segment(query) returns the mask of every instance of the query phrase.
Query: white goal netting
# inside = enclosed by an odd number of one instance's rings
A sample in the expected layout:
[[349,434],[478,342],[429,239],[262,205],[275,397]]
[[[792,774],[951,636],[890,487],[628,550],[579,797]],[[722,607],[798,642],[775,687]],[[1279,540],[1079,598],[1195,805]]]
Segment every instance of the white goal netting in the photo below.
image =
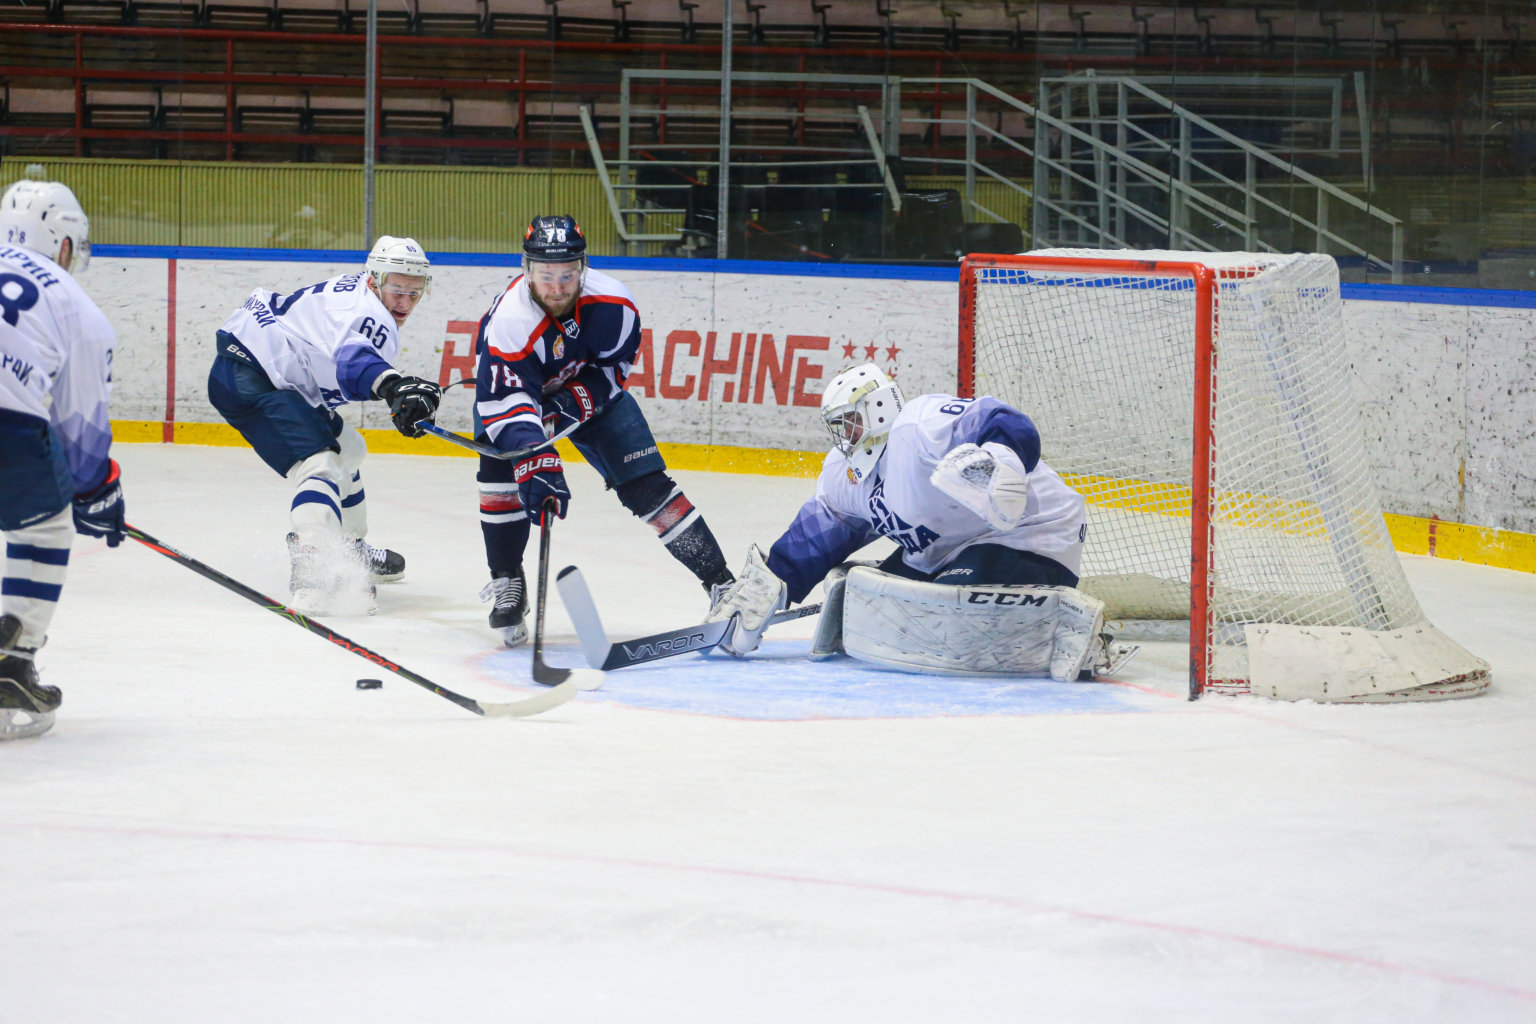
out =
[[[1028,413],[1040,428],[1046,460],[1086,497],[1090,514],[1081,588],[1106,601],[1115,620],[1189,619],[1193,565],[1206,565],[1204,643],[1197,625],[1191,632],[1205,664],[1198,688],[1270,691],[1274,683],[1254,684],[1255,671],[1280,658],[1276,671],[1295,673],[1295,650],[1352,663],[1337,647],[1409,632],[1412,646],[1445,640],[1425,620],[1392,547],[1369,471],[1345,341],[1336,264],[1325,255],[1048,250],[1016,257],[970,257],[962,277],[962,380],[968,358],[976,394],[996,394]],[[1338,668],[1324,669],[1323,693],[1275,691],[1275,696],[1403,700],[1409,690],[1438,685],[1445,693],[1416,692],[1415,697],[1462,695],[1487,685],[1486,664],[1452,654],[1432,658],[1435,667],[1391,678],[1367,657],[1369,680],[1337,681]],[[1203,293],[1192,270],[1168,265],[1193,263],[1210,269],[1214,290]],[[1210,482],[1204,501],[1197,501],[1201,477]]]

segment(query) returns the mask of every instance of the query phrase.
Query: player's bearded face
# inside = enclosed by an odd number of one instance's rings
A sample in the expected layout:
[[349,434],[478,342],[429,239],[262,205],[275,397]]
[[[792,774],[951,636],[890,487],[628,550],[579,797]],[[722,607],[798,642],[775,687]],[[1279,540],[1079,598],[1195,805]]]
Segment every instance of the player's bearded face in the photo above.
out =
[[570,311],[579,295],[583,268],[582,260],[565,263],[529,263],[527,270],[530,291],[535,300],[553,317],[562,317]]
[[399,326],[402,326],[424,294],[426,281],[424,277],[390,273],[386,275],[378,293],[381,300]]

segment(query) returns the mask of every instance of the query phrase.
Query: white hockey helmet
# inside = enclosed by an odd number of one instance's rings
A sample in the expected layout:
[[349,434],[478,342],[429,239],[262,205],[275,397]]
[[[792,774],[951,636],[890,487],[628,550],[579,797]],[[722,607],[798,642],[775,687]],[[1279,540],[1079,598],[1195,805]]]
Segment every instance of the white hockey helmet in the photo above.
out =
[[387,275],[392,273],[425,278],[423,290],[424,296],[430,289],[431,277],[429,260],[423,249],[412,238],[381,235],[368,255],[365,266],[370,278],[376,289],[381,289]]
[[872,469],[883,453],[892,426],[903,405],[903,395],[898,385],[874,363],[867,363],[841,372],[829,382],[823,394],[821,414],[838,450],[846,456],[856,479],[863,479]]
[[[90,258],[89,221],[73,192],[61,183],[23,179],[11,185],[0,199],[0,241],[21,246],[57,262],[73,274],[84,273]],[[71,241],[71,256],[68,266],[59,261],[65,239]]]

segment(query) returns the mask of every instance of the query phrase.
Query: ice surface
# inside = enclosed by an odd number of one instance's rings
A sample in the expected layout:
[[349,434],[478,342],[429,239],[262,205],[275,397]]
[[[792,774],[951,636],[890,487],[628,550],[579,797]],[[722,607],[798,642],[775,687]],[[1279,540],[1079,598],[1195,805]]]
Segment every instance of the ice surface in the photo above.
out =
[[[1430,619],[1495,667],[1492,692],[1469,702],[1343,707],[1219,697],[1185,702],[1183,648],[1149,643],[1116,685],[926,678],[804,658],[813,618],[779,627],[747,662],[693,655],[610,673],[606,687],[536,719],[486,722],[129,542],[115,551],[81,537],[41,669],[66,697],[49,736],[0,745],[0,783],[8,799],[0,846],[9,879],[0,932],[0,1022],[540,1021],[1531,1022],[1536,1009],[1536,577],[1415,557],[1404,561]],[[344,635],[470,697],[505,701],[528,691],[528,652],[500,650],[475,596],[485,579],[472,460],[373,455],[365,466],[374,541],[407,556],[406,580],[379,588],[378,616],[325,620]],[[245,449],[118,445],[131,523],[265,593],[285,597],[287,486]],[[580,564],[614,640],[701,619],[705,594],[584,466],[575,465],[571,516],[553,530],[554,564]],[[811,490],[811,480],[676,473],[737,565],[750,542],[770,543]],[[568,623],[551,587],[551,663],[582,664]],[[357,677],[383,677],[382,690],[357,691]]]

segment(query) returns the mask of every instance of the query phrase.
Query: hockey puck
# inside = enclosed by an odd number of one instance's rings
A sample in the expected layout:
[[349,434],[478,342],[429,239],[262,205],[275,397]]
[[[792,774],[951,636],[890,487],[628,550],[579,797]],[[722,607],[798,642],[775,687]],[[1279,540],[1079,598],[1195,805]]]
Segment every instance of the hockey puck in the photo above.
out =
[[380,689],[382,686],[382,679],[364,678],[356,681],[356,688],[362,690]]

